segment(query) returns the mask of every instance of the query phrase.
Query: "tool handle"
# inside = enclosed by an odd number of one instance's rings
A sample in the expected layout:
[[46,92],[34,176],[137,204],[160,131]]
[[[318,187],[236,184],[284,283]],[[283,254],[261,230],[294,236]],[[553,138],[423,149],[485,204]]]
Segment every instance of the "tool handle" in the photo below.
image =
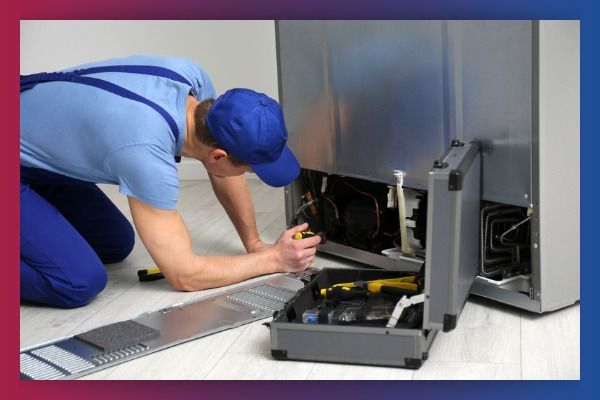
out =
[[153,268],[142,269],[137,271],[138,279],[142,282],[159,280],[164,278],[164,276],[160,270],[160,269],[156,267],[151,267]]
[[299,240],[315,236],[317,235],[313,232],[309,230],[304,231],[297,232],[294,234],[294,238],[295,240]]
[[408,288],[402,288],[391,286],[381,286],[380,291],[382,293],[388,295],[400,297],[405,296],[411,296],[415,294],[417,290],[406,289]]
[[320,293],[324,297],[330,300],[333,299],[341,301],[345,301],[357,299],[365,299],[368,297],[368,293],[365,289],[361,288],[339,287],[332,287],[327,289],[322,289]]
[[156,274],[145,275],[139,276],[139,281],[143,282],[159,280],[164,278],[164,275],[161,273],[154,273]]
[[306,231],[296,232],[293,237],[295,240],[299,240],[315,236],[320,236],[321,240],[322,241],[318,244],[324,244],[327,240],[325,232],[321,232],[315,233],[309,230]]

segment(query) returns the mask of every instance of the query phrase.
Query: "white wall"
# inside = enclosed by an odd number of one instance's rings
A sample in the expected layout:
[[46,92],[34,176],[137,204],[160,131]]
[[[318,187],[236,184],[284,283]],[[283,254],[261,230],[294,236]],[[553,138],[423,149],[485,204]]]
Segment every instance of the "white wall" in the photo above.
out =
[[[274,98],[278,99],[275,36],[274,21],[260,21],[21,21],[20,32],[20,69],[22,74],[61,69],[83,63],[115,57],[137,54],[148,54],[182,56],[194,61],[203,67],[212,79],[218,95],[233,87],[247,87],[265,93]],[[201,164],[190,160],[184,160],[179,168],[182,179],[206,178],[206,173]]]

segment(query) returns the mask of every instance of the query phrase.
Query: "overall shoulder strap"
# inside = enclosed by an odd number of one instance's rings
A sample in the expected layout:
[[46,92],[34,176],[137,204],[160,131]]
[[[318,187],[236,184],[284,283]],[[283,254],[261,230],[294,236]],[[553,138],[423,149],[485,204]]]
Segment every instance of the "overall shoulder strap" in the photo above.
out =
[[[97,67],[69,72],[38,73],[30,75],[20,76],[20,91],[22,92],[30,89],[40,83],[58,81],[77,83],[95,87],[125,98],[145,104],[153,109],[157,112],[165,119],[171,130],[176,142],[179,137],[179,133],[176,122],[170,114],[158,104],[123,87],[101,79],[85,76],[81,76],[94,73],[107,72],[121,72],[134,73],[159,76],[175,80],[189,85],[186,79],[175,72],[162,67],[140,66],[108,66],[104,67]],[[176,161],[179,162],[180,157],[176,155]]]
[[156,76],[170,79],[191,86],[192,85],[186,78],[174,71],[164,67],[141,65],[112,65],[110,66],[102,66],[76,70],[72,72],[78,75],[86,75],[107,72],[118,72],[140,74]]

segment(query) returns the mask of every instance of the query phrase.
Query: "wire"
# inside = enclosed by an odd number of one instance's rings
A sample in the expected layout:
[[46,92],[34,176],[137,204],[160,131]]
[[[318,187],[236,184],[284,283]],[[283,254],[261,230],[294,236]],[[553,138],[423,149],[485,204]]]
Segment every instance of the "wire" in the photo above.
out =
[[396,232],[392,233],[387,232],[383,232],[384,235],[390,237],[397,237],[399,235],[400,231],[400,230],[399,228]]
[[374,238],[379,234],[380,228],[380,214],[379,205],[377,200],[376,197],[369,193],[361,191],[352,185],[345,181],[342,181],[342,183],[359,193],[366,196],[371,198],[374,200],[376,215],[376,224],[377,228],[375,232],[370,236]]
[[328,197],[326,199],[328,203],[330,203],[333,208],[335,213],[335,217],[337,222],[340,223],[340,218],[338,209],[336,204]]
[[509,245],[512,243],[505,243],[505,236],[511,232],[517,229],[519,226],[528,221],[531,219],[531,216],[528,217],[518,223],[514,225],[502,234],[499,239],[501,244],[505,245]]
[[317,202],[318,200],[315,199],[308,202],[303,203],[297,210],[295,214],[297,216],[301,214],[302,213],[313,204]]

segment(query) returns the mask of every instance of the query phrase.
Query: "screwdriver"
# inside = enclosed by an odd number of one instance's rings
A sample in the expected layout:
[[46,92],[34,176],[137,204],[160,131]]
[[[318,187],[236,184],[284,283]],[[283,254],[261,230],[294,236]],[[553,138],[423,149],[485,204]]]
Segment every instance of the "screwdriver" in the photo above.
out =
[[307,231],[302,231],[294,233],[293,239],[298,240],[299,240],[315,236],[320,236],[321,240],[322,241],[318,244],[324,244],[326,241],[326,237],[324,232],[315,233],[310,230],[305,230]]
[[138,274],[139,281],[145,282],[146,281],[152,281],[162,279],[164,278],[164,276],[158,267],[151,267],[151,268],[143,269],[137,271],[137,276]]

